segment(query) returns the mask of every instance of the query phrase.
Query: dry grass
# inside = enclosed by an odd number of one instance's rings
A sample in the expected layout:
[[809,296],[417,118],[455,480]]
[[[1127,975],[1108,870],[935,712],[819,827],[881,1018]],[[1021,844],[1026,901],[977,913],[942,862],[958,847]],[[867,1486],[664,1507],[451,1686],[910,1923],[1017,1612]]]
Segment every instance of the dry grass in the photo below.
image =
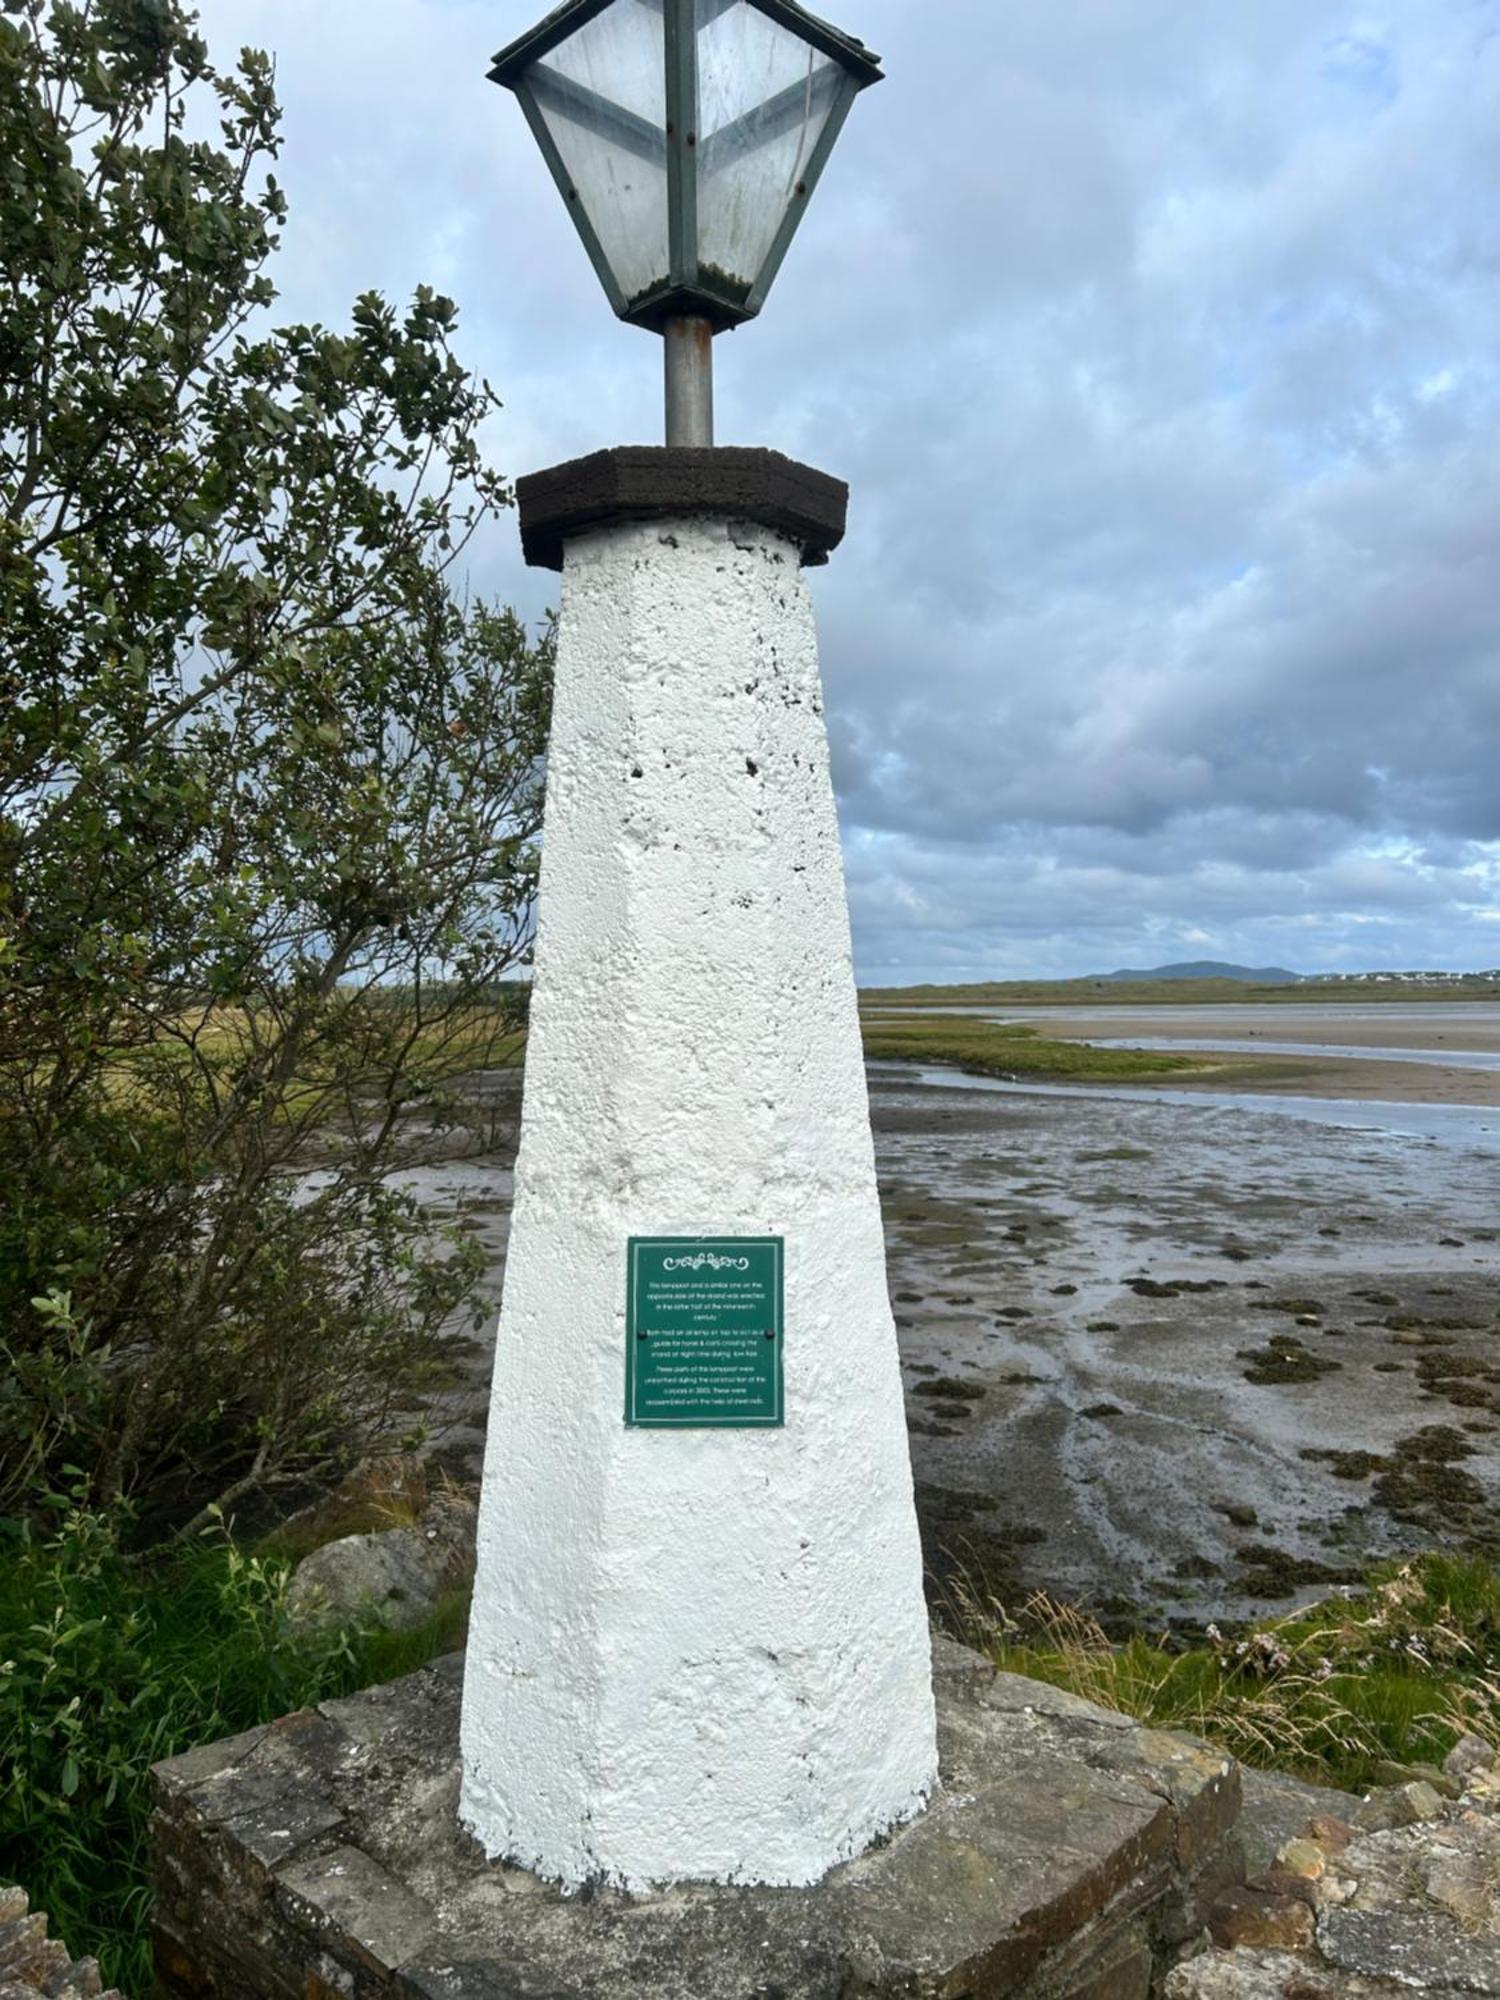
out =
[[1308,1778],[1353,1789],[1366,1788],[1387,1763],[1439,1762],[1460,1734],[1473,1733],[1500,1746],[1500,1577],[1486,1561],[1431,1556],[1378,1576],[1367,1587],[1227,1636],[1211,1625],[1201,1646],[1140,1638],[1116,1646],[1088,1614],[1036,1594],[1016,1614],[957,1585],[953,1593],[965,1636],[1006,1670],[1060,1686],[1082,1698],[1158,1727],[1183,1730],[1215,1742],[1249,1766],[1290,1770]]

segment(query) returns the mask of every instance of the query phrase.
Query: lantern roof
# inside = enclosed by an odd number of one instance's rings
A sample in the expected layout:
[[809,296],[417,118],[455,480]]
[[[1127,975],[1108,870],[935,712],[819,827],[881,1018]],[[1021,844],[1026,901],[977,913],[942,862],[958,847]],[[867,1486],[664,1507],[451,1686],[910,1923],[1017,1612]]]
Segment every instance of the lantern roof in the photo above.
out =
[[[523,70],[572,35],[574,31],[615,4],[617,0],[567,0],[494,56],[488,80],[512,88]],[[793,0],[745,0],[768,18],[803,38],[808,44],[860,74],[867,85],[884,79],[881,60],[861,42],[813,14]],[[699,0],[701,12],[728,12],[740,0]],[[667,0],[636,0],[660,15]]]

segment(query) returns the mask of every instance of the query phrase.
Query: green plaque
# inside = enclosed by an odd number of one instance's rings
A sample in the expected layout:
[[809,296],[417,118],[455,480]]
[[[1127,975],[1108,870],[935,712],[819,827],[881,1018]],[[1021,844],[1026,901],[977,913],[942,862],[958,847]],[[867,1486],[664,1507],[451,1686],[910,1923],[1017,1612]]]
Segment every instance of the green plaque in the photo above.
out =
[[784,1238],[631,1238],[628,1248],[626,1422],[631,1427],[689,1429],[781,1427],[784,1423],[783,1317]]

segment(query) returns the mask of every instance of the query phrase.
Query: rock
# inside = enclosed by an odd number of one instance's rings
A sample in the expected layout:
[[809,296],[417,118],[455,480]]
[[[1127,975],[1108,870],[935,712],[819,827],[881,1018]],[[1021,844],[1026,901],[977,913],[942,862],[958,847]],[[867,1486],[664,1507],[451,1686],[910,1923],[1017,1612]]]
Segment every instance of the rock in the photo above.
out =
[[1326,1912],[1318,1924],[1318,1944],[1325,1958],[1336,1968],[1409,1989],[1500,1997],[1500,1951],[1492,1939],[1467,1937],[1449,1916],[1414,1908],[1371,1911],[1347,1908]]
[[1354,1878],[1330,1873],[1324,1876],[1316,1889],[1316,1901],[1319,1908],[1341,1907],[1351,1901],[1359,1891],[1360,1884]]
[[456,1489],[434,1493],[419,1525],[344,1537],[315,1550],[299,1564],[288,1589],[287,1614],[295,1630],[322,1630],[369,1619],[391,1630],[410,1630],[432,1617],[444,1595],[463,1586],[472,1576],[477,1511],[472,1500]]
[[1249,1886],[1253,1889],[1274,1896],[1299,1900],[1315,1911],[1319,1905],[1320,1883],[1279,1866],[1274,1866],[1258,1876]]
[[1246,1848],[1247,1869],[1252,1878],[1273,1865],[1277,1853],[1288,1841],[1311,1833],[1314,1822],[1344,1827],[1361,1802],[1356,1795],[1308,1784],[1285,1774],[1244,1769],[1242,1773],[1244,1808],[1240,1831]]
[[1341,1989],[1317,1982],[1317,1977],[1300,1959],[1283,1954],[1237,1953],[1212,1951],[1179,1966],[1168,1975],[1162,1990],[1164,2000],[1283,2000],[1294,1994],[1297,2000],[1337,2000]]
[[1327,1866],[1327,1856],[1322,1847],[1311,1840],[1303,1839],[1287,1843],[1276,1858],[1276,1866],[1289,1873],[1315,1882],[1323,1877]]
[[7,1925],[0,1935],[0,1976],[40,1991],[57,1989],[65,1980],[71,1962],[65,1946],[47,1937],[48,1921],[46,1915],[39,1912],[21,1916]]
[[1132,1719],[1118,1711],[1102,1707],[1059,1687],[1003,1672],[996,1672],[989,1683],[984,1705],[1003,1711],[1065,1722],[1079,1722],[1122,1733],[1132,1733],[1139,1727]]
[[944,1634],[934,1632],[932,1644],[932,1665],[934,1684],[981,1688],[993,1681],[996,1673],[994,1663],[983,1654],[960,1643]]
[[[48,1919],[42,1912],[30,1913],[27,1895],[18,1887],[0,1884],[0,2000],[92,2000],[101,2000],[101,1979],[97,1962],[90,1958],[75,1962],[62,1942],[47,1937]],[[122,2000],[118,1992],[110,1991],[102,2000]]]
[[1429,1783],[1420,1780],[1373,1790],[1354,1815],[1352,1824],[1359,1833],[1377,1833],[1405,1827],[1440,1817],[1444,1809],[1444,1799]]
[[348,1536],[317,1550],[300,1564],[288,1592],[287,1610],[293,1627],[302,1630],[332,1628],[368,1617],[392,1630],[418,1626],[434,1613],[442,1589],[441,1566],[434,1563],[430,1549],[418,1529],[399,1529],[380,1534]]
[[1313,1941],[1316,1920],[1307,1903],[1297,1897],[1247,1887],[1222,1895],[1209,1914],[1209,1930],[1214,1942],[1222,1948],[1300,1951]]
[[1442,1798],[1451,1800],[1459,1797],[1460,1787],[1452,1775],[1430,1764],[1403,1764],[1387,1762],[1377,1766],[1377,1776],[1382,1787],[1399,1787],[1404,1785],[1426,1783]]
[[516,1868],[490,1862],[457,1830],[460,1658],[216,1747],[211,1771],[197,1751],[154,1772],[157,1905],[163,1992],[184,1998],[332,1994],[335,1978],[369,2000],[493,2000],[522,1993],[554,2000],[887,2000],[1028,1993],[1072,2000],[1146,2000],[1156,1959],[1165,1971],[1208,1882],[1218,1885],[1237,1867],[1238,1773],[1223,1753],[1005,1675],[988,1676],[972,1656],[939,1645],[936,1695],[944,1783],[921,1817],[809,1888],[686,1887],[638,1898],[601,1884],[571,1897]]
[[1436,1852],[1424,1867],[1423,1886],[1428,1899],[1474,1933],[1494,1928],[1500,1891],[1500,1859],[1493,1846]]
[[[1165,2000],[1393,2000],[1416,1991],[1436,2000],[1459,2000],[1460,1995],[1500,1995],[1500,1816],[1483,1796],[1493,1752],[1475,1739],[1444,1773],[1414,1764],[1387,1767],[1397,1782],[1374,1792],[1354,1814],[1354,1827],[1332,1812],[1305,1818],[1302,1836],[1280,1841],[1273,1866],[1255,1877],[1248,1891],[1221,1897],[1210,1917],[1210,1935],[1218,1950],[1171,1975]],[[1450,1792],[1468,1779],[1472,1788],[1462,1804],[1445,1803],[1434,1777]]]
[[1384,1977],[1370,1978],[1330,1967],[1315,1958],[1300,1958],[1281,1953],[1211,1951],[1172,1970],[1161,1989],[1162,2000],[1405,2000],[1413,1991],[1426,1992],[1434,2000],[1461,2000],[1469,1989],[1448,1984],[1414,1986],[1411,1981]]
[[1348,1849],[1354,1837],[1354,1831],[1347,1821],[1327,1813],[1314,1816],[1307,1824],[1306,1837],[1316,1843],[1327,1855],[1338,1855]]
[[1500,1960],[1500,1820],[1475,1810],[1450,1808],[1443,1818],[1368,1836],[1358,1842],[1341,1865],[1358,1878],[1358,1892],[1349,1907],[1362,1913],[1415,1911],[1445,1923],[1456,1938],[1463,1932],[1491,1939],[1490,1948]]
[[1469,1735],[1461,1738],[1447,1757],[1443,1767],[1446,1775],[1464,1790],[1475,1777],[1495,1769],[1497,1761],[1497,1752],[1495,1746],[1476,1736]]

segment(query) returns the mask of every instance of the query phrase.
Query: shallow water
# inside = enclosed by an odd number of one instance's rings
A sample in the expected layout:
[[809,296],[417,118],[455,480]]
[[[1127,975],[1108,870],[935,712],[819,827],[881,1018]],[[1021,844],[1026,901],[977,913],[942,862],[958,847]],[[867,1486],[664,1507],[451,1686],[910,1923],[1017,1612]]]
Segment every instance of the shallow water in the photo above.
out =
[[1151,1102],[1203,1107],[1264,1118],[1286,1118],[1353,1131],[1378,1133],[1485,1153],[1500,1152],[1500,1114],[1493,1107],[1311,1098],[1275,1093],[1245,1093],[1175,1090],[1169,1087],[1086,1084],[1053,1085],[976,1077],[935,1066],[881,1063],[871,1065],[871,1074],[904,1075],[928,1088],[974,1091],[1026,1097],[1085,1098],[1121,1103]]

